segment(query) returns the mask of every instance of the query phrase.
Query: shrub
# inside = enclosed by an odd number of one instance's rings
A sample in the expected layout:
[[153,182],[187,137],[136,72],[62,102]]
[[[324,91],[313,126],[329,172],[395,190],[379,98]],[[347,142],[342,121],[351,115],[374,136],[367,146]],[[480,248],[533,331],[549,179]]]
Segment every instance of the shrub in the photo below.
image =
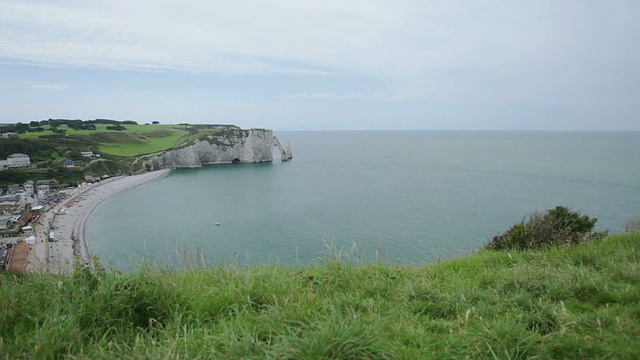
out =
[[109,130],[114,130],[119,131],[126,130],[126,127],[125,127],[121,125],[116,125],[112,126],[107,126],[106,129]]
[[505,233],[494,237],[490,243],[484,247],[492,250],[513,249],[518,249],[522,250],[531,249],[538,249],[553,246],[558,246],[576,244],[585,241],[594,236],[601,236],[602,234],[593,234],[592,231],[597,220],[573,211],[566,207],[558,206],[553,209],[548,210],[546,213],[534,212],[528,215],[528,220],[525,224],[526,216],[521,223],[515,225]]

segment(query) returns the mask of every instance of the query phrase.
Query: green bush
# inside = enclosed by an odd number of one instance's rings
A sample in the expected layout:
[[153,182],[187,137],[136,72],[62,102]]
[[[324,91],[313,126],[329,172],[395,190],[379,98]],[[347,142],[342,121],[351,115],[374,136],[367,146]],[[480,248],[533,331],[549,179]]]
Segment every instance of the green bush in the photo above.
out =
[[515,225],[505,233],[494,237],[490,243],[484,247],[492,250],[515,249],[523,250],[530,249],[538,249],[549,247],[576,244],[583,242],[594,236],[603,234],[591,233],[594,227],[597,219],[588,217],[563,206],[558,206],[553,209],[548,210],[546,213],[534,212],[528,215],[528,220],[525,224],[526,216],[521,223]]

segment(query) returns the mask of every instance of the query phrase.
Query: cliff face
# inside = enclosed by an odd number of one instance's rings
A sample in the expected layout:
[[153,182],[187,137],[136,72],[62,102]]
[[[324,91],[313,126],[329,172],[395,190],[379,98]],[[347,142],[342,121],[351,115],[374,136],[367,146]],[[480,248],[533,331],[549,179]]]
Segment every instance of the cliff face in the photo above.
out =
[[179,149],[168,151],[143,163],[145,170],[150,171],[165,168],[175,169],[180,168],[194,168],[209,164],[232,163],[240,162],[245,163],[268,162],[273,161],[273,147],[276,146],[280,150],[282,162],[293,158],[289,145],[285,150],[277,139],[273,135],[272,130],[259,129],[233,131],[227,134],[208,136],[204,139],[195,141],[193,145]]

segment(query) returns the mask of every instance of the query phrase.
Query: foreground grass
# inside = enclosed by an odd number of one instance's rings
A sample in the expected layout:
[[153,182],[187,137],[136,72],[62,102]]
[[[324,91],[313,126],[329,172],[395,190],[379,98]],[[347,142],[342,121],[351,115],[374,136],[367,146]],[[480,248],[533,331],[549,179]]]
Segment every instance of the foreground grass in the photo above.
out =
[[207,269],[196,267],[180,270],[142,268],[129,274],[107,273],[95,276],[80,271],[72,278],[3,275],[0,289],[0,356],[10,358],[264,358],[411,359],[434,358],[637,358],[640,351],[640,234],[615,236],[579,246],[532,252],[482,252],[473,256],[420,267],[405,267],[378,263],[357,265],[330,260],[305,268],[293,268],[275,265],[241,268],[230,266]]

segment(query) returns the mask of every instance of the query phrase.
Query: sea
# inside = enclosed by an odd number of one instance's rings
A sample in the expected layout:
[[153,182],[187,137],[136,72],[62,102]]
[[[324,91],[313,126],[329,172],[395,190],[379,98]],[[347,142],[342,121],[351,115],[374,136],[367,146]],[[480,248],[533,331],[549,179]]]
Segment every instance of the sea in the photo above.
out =
[[347,261],[376,261],[413,266],[472,254],[533,211],[543,211],[561,205],[597,219],[597,231],[621,232],[626,221],[640,218],[640,132],[508,132],[486,131],[333,131],[329,132],[274,132],[281,142],[290,142],[294,158],[283,163],[275,148],[273,163],[211,165],[196,169],[173,170],[168,176],[136,187],[109,199],[98,207],[89,222],[89,240],[93,253],[107,266],[125,269],[150,261],[157,265],[177,267],[199,263],[207,266],[277,264],[288,266],[306,266],[329,258]]

